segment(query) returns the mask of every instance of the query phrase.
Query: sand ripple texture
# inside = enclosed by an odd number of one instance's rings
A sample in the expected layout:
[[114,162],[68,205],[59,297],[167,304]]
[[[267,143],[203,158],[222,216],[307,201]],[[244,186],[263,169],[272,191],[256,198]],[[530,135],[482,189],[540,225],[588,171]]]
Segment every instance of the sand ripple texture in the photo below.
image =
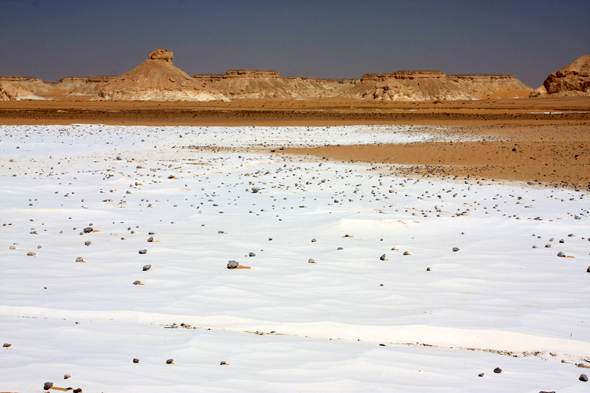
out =
[[[0,391],[40,391],[47,380],[59,386],[109,392],[276,392],[476,391],[481,392],[586,391],[588,386],[577,378],[590,364],[589,265],[589,194],[567,189],[539,189],[504,183],[388,177],[371,165],[345,164],[286,155],[269,155],[256,149],[300,145],[417,142],[434,137],[426,128],[406,127],[252,128],[128,127],[75,125],[38,127],[1,126],[0,136],[0,340],[11,345],[0,349]],[[226,269],[229,259],[251,269]]]

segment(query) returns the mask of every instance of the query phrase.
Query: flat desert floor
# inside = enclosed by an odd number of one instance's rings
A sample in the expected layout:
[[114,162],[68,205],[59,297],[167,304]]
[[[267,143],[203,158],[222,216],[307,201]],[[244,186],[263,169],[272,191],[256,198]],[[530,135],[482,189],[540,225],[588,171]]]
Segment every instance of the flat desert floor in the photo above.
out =
[[[583,392],[589,386],[579,378],[590,371],[590,337],[588,303],[590,296],[590,211],[588,185],[588,99],[454,103],[419,103],[384,104],[385,118],[360,104],[335,102],[302,110],[276,108],[311,103],[146,103],[30,102],[0,103],[0,341],[0,391],[17,392],[42,391],[45,381],[57,388],[80,388],[85,392],[250,392],[529,391]],[[229,109],[230,105],[275,106],[254,119],[253,108]],[[227,269],[228,260],[250,269]],[[465,116],[458,107],[473,107]]]

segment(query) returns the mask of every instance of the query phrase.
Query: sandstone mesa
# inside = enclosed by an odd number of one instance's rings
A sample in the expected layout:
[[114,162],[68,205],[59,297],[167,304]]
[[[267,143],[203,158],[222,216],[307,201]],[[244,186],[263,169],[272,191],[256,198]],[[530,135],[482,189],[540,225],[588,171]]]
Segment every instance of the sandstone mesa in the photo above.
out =
[[590,96],[590,55],[583,56],[560,70],[548,76],[543,85],[534,91],[512,75],[448,75],[440,71],[421,70],[366,74],[359,79],[329,79],[298,77],[284,77],[276,70],[229,70],[224,74],[198,74],[191,76],[173,65],[174,52],[163,49],[156,49],[137,67],[120,76],[63,77],[57,84],[32,77],[0,76],[0,100],[61,99],[69,97],[83,97],[87,99],[105,101],[200,101],[246,99],[287,99],[300,100],[334,98],[338,97],[372,101],[421,101],[444,100],[473,100],[495,98],[520,98],[550,95],[565,96]]

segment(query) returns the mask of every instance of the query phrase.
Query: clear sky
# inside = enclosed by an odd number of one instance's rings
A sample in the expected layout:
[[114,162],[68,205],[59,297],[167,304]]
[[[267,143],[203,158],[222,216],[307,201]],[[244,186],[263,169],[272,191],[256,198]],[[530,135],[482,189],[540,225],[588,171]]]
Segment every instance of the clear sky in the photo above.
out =
[[269,1],[244,0],[190,1],[186,0],[130,1],[0,0],[0,75],[35,76],[43,79],[56,80],[68,76],[120,75],[132,69],[148,57],[152,49],[163,48],[175,52],[174,64],[189,74],[206,73],[224,73],[229,69],[273,69],[285,76],[303,76],[329,78],[358,78],[367,73],[387,73],[399,70],[439,70],[449,74],[469,73],[480,74],[512,74],[531,87],[537,88],[548,75],[583,55],[590,54],[590,0],[433,0],[395,1],[349,0],[329,1],[325,0]]

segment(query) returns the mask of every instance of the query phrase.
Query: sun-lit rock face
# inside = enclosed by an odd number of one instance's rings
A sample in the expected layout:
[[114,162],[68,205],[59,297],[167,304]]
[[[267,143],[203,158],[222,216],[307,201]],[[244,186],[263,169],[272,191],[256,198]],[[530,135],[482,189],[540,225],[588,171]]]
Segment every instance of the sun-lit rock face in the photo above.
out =
[[161,60],[172,63],[173,58],[174,56],[173,52],[169,51],[165,49],[156,49],[150,54],[149,59],[152,60]]
[[564,96],[590,96],[590,55],[581,56],[581,57],[559,70],[549,75],[544,82],[542,86],[536,89],[531,93],[531,97],[536,97],[545,95]]
[[226,100],[224,95],[210,88],[205,88],[196,80],[172,64],[173,53],[164,49],[157,49],[150,54],[149,58],[127,73],[106,83],[98,93],[98,100],[142,100],[165,101],[197,101]]

